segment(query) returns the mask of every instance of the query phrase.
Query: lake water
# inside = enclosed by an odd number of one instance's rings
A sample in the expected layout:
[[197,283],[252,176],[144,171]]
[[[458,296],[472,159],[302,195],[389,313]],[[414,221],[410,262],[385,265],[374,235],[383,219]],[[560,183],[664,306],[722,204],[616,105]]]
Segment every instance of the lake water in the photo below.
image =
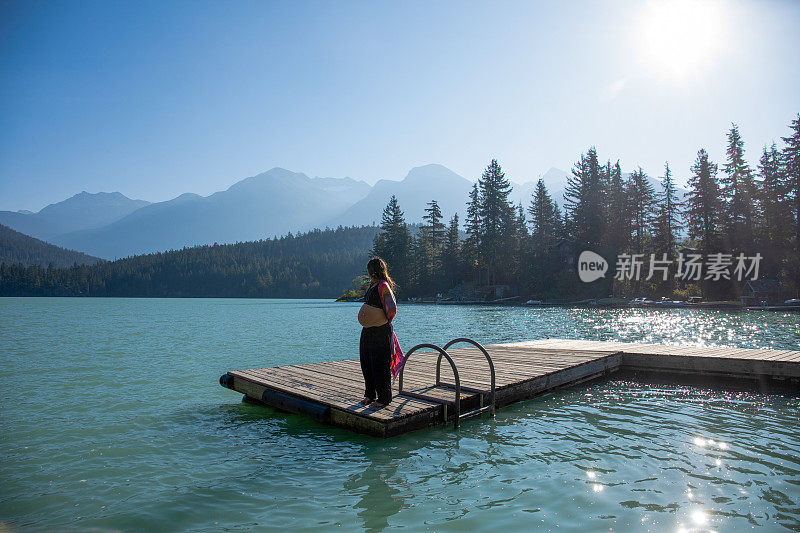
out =
[[[253,531],[284,528],[370,530],[401,526],[411,530],[549,530],[734,531],[760,527],[766,530],[800,530],[800,402],[797,396],[612,381],[562,391],[498,410],[496,419],[468,419],[458,431],[447,428],[424,430],[388,440],[377,440],[242,402],[239,394],[218,386],[219,375],[229,370],[357,357],[360,328],[355,319],[359,304],[311,300],[143,299],[0,299],[0,397],[1,401],[0,530]],[[800,347],[800,315],[666,309],[597,310],[401,305],[394,327],[404,348],[423,342],[442,344],[457,336],[469,336],[485,344],[551,337],[793,349]]]

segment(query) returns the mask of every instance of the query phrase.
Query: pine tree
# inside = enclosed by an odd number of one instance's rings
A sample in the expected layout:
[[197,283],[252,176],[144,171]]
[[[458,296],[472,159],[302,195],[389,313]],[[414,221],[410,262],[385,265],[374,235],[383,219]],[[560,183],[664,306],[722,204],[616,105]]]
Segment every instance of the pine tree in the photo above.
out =
[[421,226],[417,244],[417,251],[415,264],[418,270],[417,279],[423,292],[429,292],[439,287],[443,279],[443,271],[442,258],[445,241],[445,225],[441,222],[442,214],[436,199],[427,204],[423,218],[424,222]]
[[781,165],[780,154],[774,142],[768,150],[765,146],[758,167],[758,173],[760,180],[757,184],[757,197],[760,207],[759,211],[760,216],[756,231],[757,240],[760,244],[760,251],[764,257],[764,263],[763,272],[768,276],[775,277],[779,273],[781,261],[787,254],[790,248],[793,224],[791,207],[787,194],[787,187]]
[[565,190],[565,207],[570,223],[568,230],[576,240],[591,245],[600,244],[602,233],[604,209],[603,171],[599,163],[595,148],[591,147],[586,155],[581,154],[581,159],[573,168]]
[[557,205],[553,202],[549,193],[542,179],[539,179],[532,197],[528,212],[531,218],[530,222],[531,228],[531,240],[533,253],[539,256],[544,256],[555,243],[559,235],[560,217],[557,212]]
[[639,254],[645,253],[650,243],[653,220],[652,211],[656,200],[654,190],[648,179],[647,175],[640,166],[637,171],[632,172],[628,185],[628,193],[632,218],[632,228],[634,237],[633,246],[633,252]]
[[443,265],[445,273],[445,277],[448,287],[452,287],[460,281],[460,273],[461,255],[459,233],[459,220],[457,212],[449,222],[443,256]]
[[723,202],[724,214],[724,234],[728,250],[737,253],[741,252],[750,253],[753,248],[753,230],[755,217],[753,192],[754,186],[752,172],[744,157],[744,144],[736,124],[733,124],[728,134],[727,160],[723,168],[724,173],[720,178],[720,196]]
[[509,259],[509,239],[513,239],[513,234],[509,234],[509,228],[513,228],[514,210],[508,199],[511,189],[510,184],[497,161],[493,158],[478,182],[480,193],[479,203],[480,207],[481,231],[479,250],[486,267],[487,277],[487,284],[493,284],[497,282],[496,277],[499,267],[507,263]]
[[620,164],[618,160],[613,166],[608,166],[608,173],[606,189],[605,229],[602,242],[610,246],[618,253],[629,250],[631,239],[630,203],[627,195],[626,184],[623,178]]
[[382,214],[381,232],[376,236],[371,253],[384,259],[390,268],[392,276],[399,288],[408,288],[413,280],[413,273],[411,260],[413,251],[411,235],[404,218],[404,214],[398,204],[396,197],[392,195]]
[[782,151],[782,164],[787,186],[787,194],[789,198],[794,219],[794,235],[796,247],[795,252],[800,255],[800,112],[791,124],[792,134],[787,137],[781,137],[786,144]]
[[689,236],[698,243],[704,254],[708,254],[720,248],[720,208],[721,204],[719,186],[716,176],[718,166],[709,161],[707,152],[702,148],[698,153],[696,161],[691,168],[692,174],[688,181],[689,191],[687,195],[686,224]]
[[655,246],[654,251],[660,254],[666,253],[669,260],[673,260],[675,256],[676,239],[676,235],[682,228],[679,215],[681,207],[681,203],[678,199],[673,177],[670,169],[668,163],[665,163],[665,174],[663,182],[663,189],[659,194],[657,200],[658,205],[657,209],[655,235]]
[[470,192],[470,197],[467,207],[467,215],[465,227],[466,237],[462,249],[462,257],[466,263],[466,272],[470,273],[469,278],[477,282],[480,280],[480,274],[479,267],[481,266],[480,249],[481,239],[480,241],[482,223],[480,213],[480,196],[478,184],[476,182]]
[[440,247],[444,243],[445,235],[445,226],[441,221],[443,217],[439,206],[437,200],[431,200],[427,205],[423,219],[425,222],[421,228],[430,242],[436,247]]
[[[720,230],[721,204],[719,186],[716,176],[717,170],[717,165],[709,161],[707,152],[703,149],[699,149],[695,163],[691,167],[692,174],[689,180],[689,190],[686,201],[685,219],[689,237],[695,241],[705,257],[708,257],[710,253],[720,251]],[[703,282],[702,287],[704,296],[708,293],[707,283]]]
[[510,252],[510,260],[506,267],[510,280],[515,286],[519,287],[522,280],[525,275],[528,268],[527,261],[530,249],[530,235],[527,229],[527,223],[524,209],[520,201],[514,211],[512,232],[513,236]]
[[[673,178],[668,163],[665,163],[665,173],[662,190],[657,196],[657,204],[653,230],[653,251],[656,255],[657,259],[661,260],[665,254],[668,261],[674,262],[676,255],[676,234],[681,228],[679,216],[680,203],[678,200]],[[668,294],[672,294],[675,285],[674,270],[672,267],[665,284],[663,278],[655,280],[656,285],[661,286]]]

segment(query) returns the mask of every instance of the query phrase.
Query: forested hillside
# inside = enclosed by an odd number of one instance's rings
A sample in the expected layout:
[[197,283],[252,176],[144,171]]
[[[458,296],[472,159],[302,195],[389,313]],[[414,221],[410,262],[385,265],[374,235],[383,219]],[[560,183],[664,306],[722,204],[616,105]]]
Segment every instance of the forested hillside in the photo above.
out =
[[18,232],[4,225],[0,225],[0,263],[45,266],[52,264],[55,268],[68,267],[76,264],[94,264],[101,260],[83,253],[59,247]]
[[160,253],[137,256],[90,266],[78,266],[62,269],[23,266],[3,263],[0,267],[0,296],[121,296],[144,297],[243,297],[336,298],[353,278],[364,271],[370,248],[379,228],[366,226],[357,228],[343,228],[320,230],[268,240],[222,245],[207,245]]

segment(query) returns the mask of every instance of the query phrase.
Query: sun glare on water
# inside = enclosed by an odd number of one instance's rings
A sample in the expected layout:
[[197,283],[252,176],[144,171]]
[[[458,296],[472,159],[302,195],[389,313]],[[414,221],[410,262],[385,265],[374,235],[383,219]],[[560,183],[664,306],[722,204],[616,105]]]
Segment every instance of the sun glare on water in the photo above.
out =
[[720,1],[710,0],[651,0],[642,7],[636,26],[636,48],[641,61],[655,74],[661,78],[678,82],[686,82],[690,77],[702,76],[702,71],[717,59],[724,45],[724,6]]

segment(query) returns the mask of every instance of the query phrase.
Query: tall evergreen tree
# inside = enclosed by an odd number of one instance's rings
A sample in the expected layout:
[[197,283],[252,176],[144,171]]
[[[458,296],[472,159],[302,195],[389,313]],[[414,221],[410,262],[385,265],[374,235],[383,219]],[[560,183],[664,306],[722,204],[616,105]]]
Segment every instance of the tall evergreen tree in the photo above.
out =
[[[686,225],[689,237],[695,241],[705,257],[714,252],[720,251],[720,230],[721,204],[719,186],[716,176],[717,172],[717,165],[709,161],[707,152],[703,149],[699,149],[695,163],[691,167],[692,174],[689,179],[689,191],[687,195],[685,215]],[[704,296],[708,293],[708,284],[704,282],[701,285]]]
[[432,199],[427,205],[420,230],[417,246],[417,251],[415,265],[418,270],[417,280],[424,293],[434,290],[441,285],[443,278],[443,271],[442,258],[445,242],[445,225],[441,222],[442,214],[437,201]]
[[467,217],[465,223],[466,238],[462,247],[462,257],[467,265],[466,271],[471,275],[467,276],[474,281],[479,282],[481,261],[480,254],[481,232],[482,222],[480,212],[480,194],[478,185],[476,182],[470,192],[469,200],[467,204]]
[[535,255],[544,256],[555,243],[559,236],[559,229],[560,221],[557,212],[557,205],[552,200],[543,180],[539,179],[535,188],[528,211],[530,217],[532,251]]
[[508,267],[510,277],[510,281],[514,286],[519,286],[522,279],[525,275],[525,271],[528,269],[527,258],[529,254],[530,244],[530,235],[527,229],[527,223],[524,209],[520,201],[514,211],[512,232],[513,232],[510,254],[510,263]]
[[728,144],[726,152],[727,160],[723,167],[723,174],[720,178],[720,195],[724,209],[724,236],[728,249],[734,253],[743,252],[750,253],[753,247],[753,232],[755,217],[753,191],[754,187],[752,171],[744,158],[744,144],[736,124],[733,124],[727,136]]
[[792,132],[788,137],[781,137],[786,144],[782,151],[782,164],[787,186],[787,194],[789,198],[794,220],[794,235],[797,254],[800,254],[800,112],[790,125]]
[[450,220],[447,231],[443,257],[443,266],[445,273],[445,278],[448,286],[452,287],[460,281],[461,249],[459,235],[459,218],[457,212]]
[[633,244],[633,253],[644,254],[650,245],[651,233],[653,221],[653,207],[656,202],[655,193],[646,173],[640,167],[631,174],[628,186],[628,193],[632,218],[632,227],[634,239]]
[[404,214],[399,205],[395,195],[392,195],[382,214],[381,231],[376,237],[373,245],[372,254],[379,256],[387,262],[393,278],[397,283],[399,290],[409,287],[413,279],[412,260],[412,241],[409,229],[404,218]]
[[764,264],[763,271],[766,275],[774,277],[778,275],[782,259],[786,257],[791,245],[793,223],[791,205],[787,196],[787,187],[781,166],[780,154],[774,142],[768,150],[765,146],[758,167],[758,173],[760,180],[757,184],[757,196],[760,206],[759,212],[760,216],[756,231],[757,240],[759,244],[759,251],[764,257]]
[[631,208],[626,189],[626,184],[623,178],[620,164],[618,160],[613,166],[607,165],[606,200],[604,217],[606,222],[602,242],[610,246],[618,253],[629,250],[631,238]]
[[[652,250],[656,255],[657,259],[661,260],[665,254],[668,261],[674,262],[676,255],[676,234],[681,228],[679,215],[680,203],[677,197],[676,189],[669,165],[665,162],[665,172],[662,189],[657,195],[657,203],[653,229],[653,245]],[[666,292],[671,295],[675,287],[674,268],[671,266],[665,283],[663,278],[653,280],[655,284],[663,288],[658,292]]]
[[423,217],[424,223],[421,228],[425,235],[435,247],[441,247],[445,238],[445,230],[446,226],[441,222],[443,217],[439,206],[437,200],[431,200],[427,205]]
[[487,278],[487,284],[493,284],[497,282],[496,275],[500,266],[508,262],[509,258],[509,239],[513,238],[513,234],[509,234],[509,230],[514,224],[514,209],[508,199],[511,189],[510,183],[506,178],[497,160],[492,159],[483,174],[478,183],[480,191],[480,206],[481,234],[479,249],[486,268]]
[[592,245],[600,244],[602,233],[604,209],[603,170],[599,163],[595,148],[591,147],[586,155],[581,154],[581,158],[572,170],[572,176],[568,177],[568,181],[565,191],[565,207],[567,211],[570,223],[569,231],[576,240]]
[[676,188],[668,163],[665,163],[665,173],[662,190],[659,194],[657,200],[658,207],[656,217],[655,252],[667,254],[668,259],[672,260],[675,256],[676,240],[676,234],[682,227],[679,216],[682,203],[678,199]]

